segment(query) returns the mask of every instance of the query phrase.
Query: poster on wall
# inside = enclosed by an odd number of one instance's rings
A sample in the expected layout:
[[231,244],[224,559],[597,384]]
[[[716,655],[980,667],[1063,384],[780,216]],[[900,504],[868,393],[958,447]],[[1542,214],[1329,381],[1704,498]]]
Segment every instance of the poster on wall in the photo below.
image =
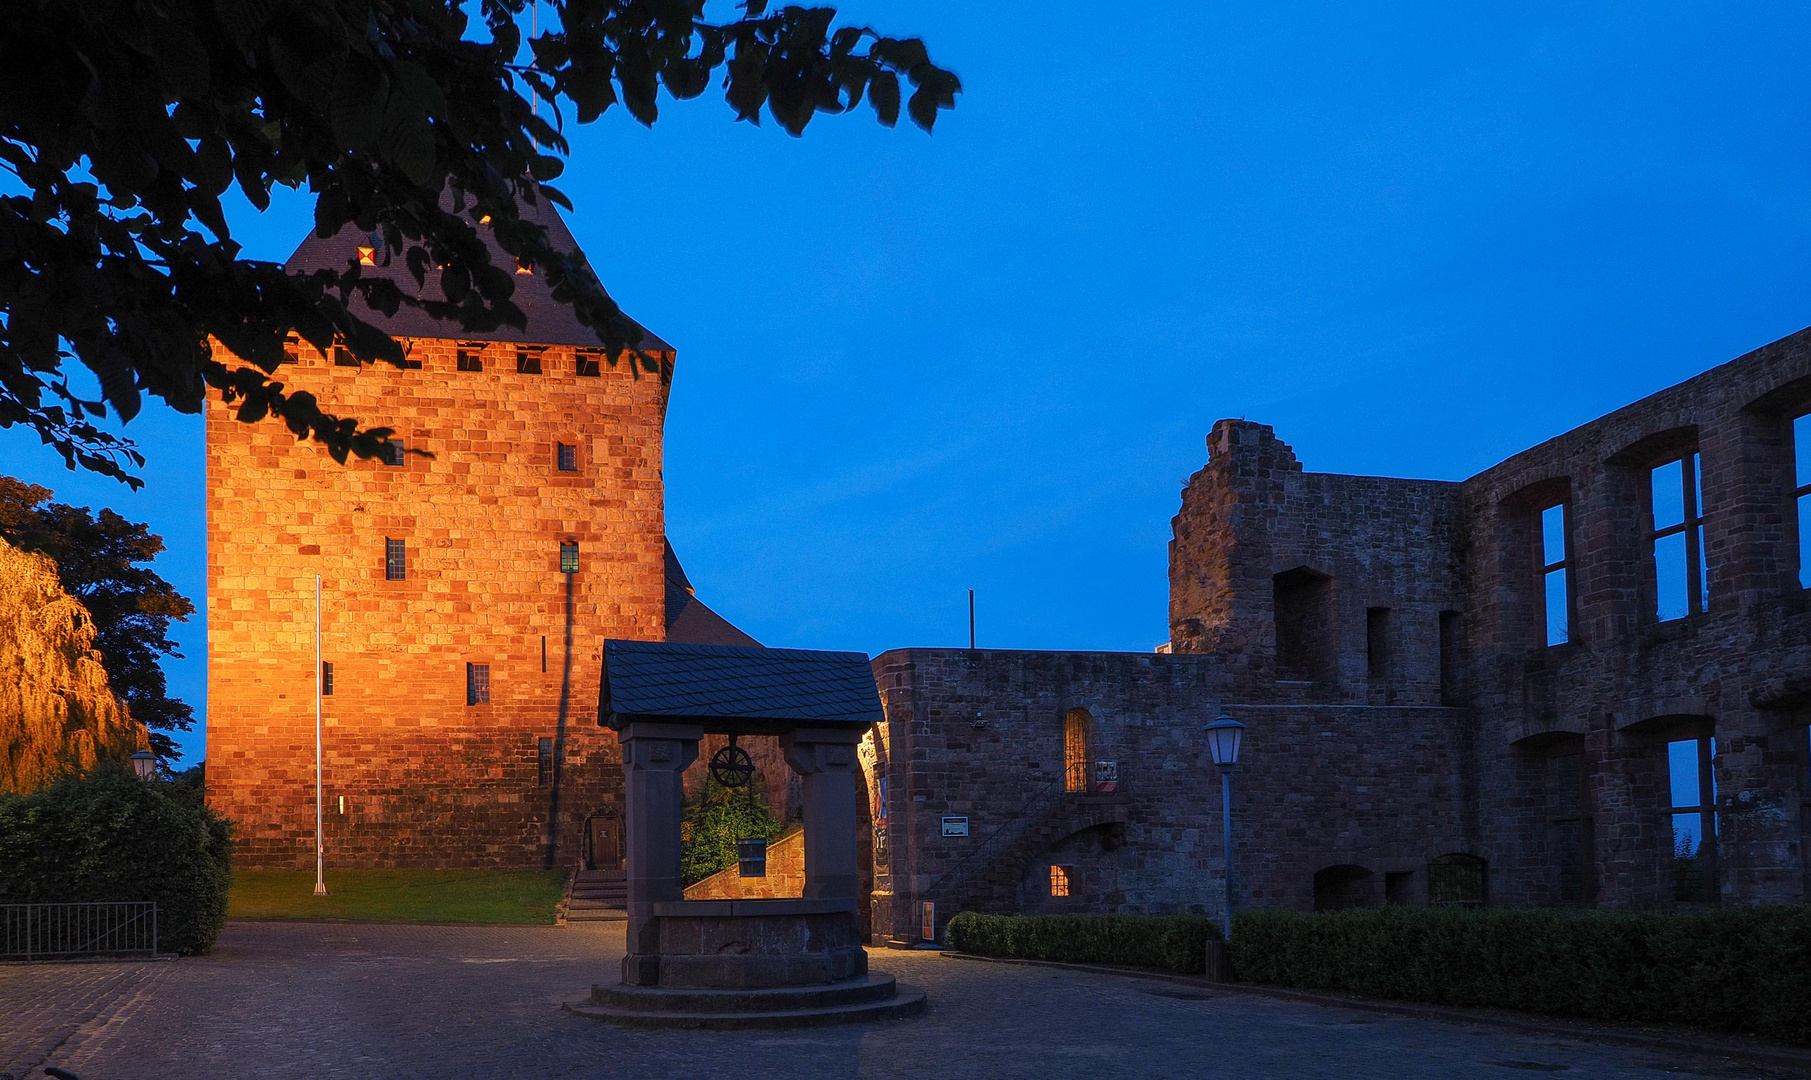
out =
[[1094,790],[1098,793],[1112,793],[1117,791],[1119,779],[1118,774],[1117,761],[1096,761],[1095,766],[1095,781]]
[[967,816],[944,816],[941,818],[942,832],[943,837],[965,837],[969,835],[969,822]]

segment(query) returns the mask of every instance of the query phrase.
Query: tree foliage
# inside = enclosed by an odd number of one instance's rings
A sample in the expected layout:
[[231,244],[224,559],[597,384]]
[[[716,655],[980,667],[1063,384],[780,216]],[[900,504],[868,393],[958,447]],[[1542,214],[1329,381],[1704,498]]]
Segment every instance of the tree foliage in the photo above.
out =
[[144,566],[165,549],[161,537],[105,508],[93,516],[88,509],[50,502],[51,490],[0,475],[0,538],[18,548],[45,554],[55,561],[64,590],[81,601],[95,621],[95,641],[113,693],[126,702],[134,718],[148,727],[153,751],[166,763],[181,756],[168,732],[191,729],[193,714],[190,705],[169,697],[160,657],[181,655],[167,633],[171,620],[184,621],[196,608],[154,570]]
[[681,881],[684,886],[689,886],[737,863],[739,855],[737,841],[743,839],[771,839],[779,833],[781,825],[774,817],[764,796],[753,783],[738,789],[725,788],[707,773],[704,785],[696,797],[686,803],[682,811]]
[[[525,41],[526,0],[20,0],[0,38],[0,166],[16,176],[18,192],[0,200],[0,428],[27,423],[69,462],[137,484],[129,471],[143,456],[93,423],[109,408],[130,421],[148,394],[193,414],[211,391],[237,406],[240,420],[278,417],[299,437],[321,440],[336,458],[376,456],[389,432],[333,415],[325,404],[272,380],[291,332],[322,349],[341,342],[361,361],[403,363],[398,343],[348,310],[354,292],[379,313],[414,306],[469,333],[525,324],[510,272],[493,264],[478,230],[489,228],[502,251],[543,277],[614,358],[636,348],[642,337],[578,254],[556,251],[519,205],[570,201],[550,184],[564,171],[566,117],[590,123],[619,102],[641,124],[655,122],[660,94],[693,99],[717,78],[736,119],[757,123],[764,112],[795,136],[819,113],[846,113],[866,100],[882,124],[893,125],[902,111],[927,132],[961,89],[956,76],[932,63],[922,42],[837,23],[835,10],[744,2],[736,19],[707,21],[704,0],[552,0]],[[262,210],[277,184],[313,193],[316,235],[331,236],[348,223],[383,237],[383,258],[404,260],[422,294],[360,275],[358,264],[291,277],[277,264],[240,258],[220,200],[233,187]],[[69,384],[67,365],[78,360],[99,378],[100,400],[86,399]],[[210,335],[248,363],[235,367],[211,357]]]

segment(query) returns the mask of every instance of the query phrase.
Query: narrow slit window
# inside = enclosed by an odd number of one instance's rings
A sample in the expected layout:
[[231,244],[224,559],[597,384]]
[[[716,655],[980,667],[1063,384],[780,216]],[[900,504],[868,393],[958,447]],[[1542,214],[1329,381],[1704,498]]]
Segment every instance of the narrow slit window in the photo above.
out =
[[1699,455],[1693,452],[1654,468],[1650,473],[1651,551],[1656,583],[1655,612],[1658,621],[1675,620],[1702,612],[1707,608],[1708,582],[1703,551],[1703,523],[1698,475]]
[[1567,504],[1561,502],[1539,510],[1539,556],[1545,645],[1550,646],[1564,644],[1570,641],[1569,537]]
[[578,544],[575,540],[560,543],[560,571],[565,574],[573,574],[579,572],[579,557]]
[[577,455],[577,446],[572,444],[556,443],[556,452],[557,470],[563,472],[578,472]]
[[1798,527],[1799,563],[1799,578],[1801,587],[1811,588],[1811,413],[1793,420],[1793,439],[1795,450],[1795,463],[1794,496]]
[[1384,607],[1366,608],[1367,652],[1367,675],[1372,680],[1388,679],[1390,671],[1390,621],[1391,609]]
[[324,661],[321,665],[321,692],[323,696],[332,696],[334,692],[334,676],[333,663]]
[[402,467],[405,462],[405,444],[403,440],[391,439],[382,444],[380,452],[380,459],[384,465],[392,467]]
[[467,346],[459,348],[456,353],[456,367],[459,372],[482,372],[483,366],[480,348]]
[[601,352],[597,350],[585,349],[577,349],[575,353],[576,374],[580,376],[596,377],[601,375]]
[[1072,895],[1072,867],[1060,865],[1052,865],[1050,869],[1050,896],[1055,897],[1068,897]]
[[489,704],[490,700],[490,668],[489,664],[469,663],[465,666],[467,670],[467,705]]
[[397,581],[406,579],[406,544],[404,539],[387,538],[385,542],[386,558],[385,567],[387,580]]
[[537,744],[538,786],[549,786],[552,781],[554,758],[554,740],[549,737],[540,737]]
[[517,373],[539,375],[543,373],[541,353],[537,350],[525,349],[517,349]]

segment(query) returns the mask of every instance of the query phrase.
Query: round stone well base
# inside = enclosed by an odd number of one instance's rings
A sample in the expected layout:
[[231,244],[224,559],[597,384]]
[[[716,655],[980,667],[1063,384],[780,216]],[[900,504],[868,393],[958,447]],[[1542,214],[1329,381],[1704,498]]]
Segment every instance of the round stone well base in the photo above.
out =
[[870,971],[855,977],[828,984],[760,989],[721,989],[671,988],[622,984],[594,986],[589,1002],[565,1003],[565,1010],[576,1015],[631,1026],[732,1029],[801,1027],[907,1017],[923,1011],[927,996],[914,987],[898,985],[892,974]]

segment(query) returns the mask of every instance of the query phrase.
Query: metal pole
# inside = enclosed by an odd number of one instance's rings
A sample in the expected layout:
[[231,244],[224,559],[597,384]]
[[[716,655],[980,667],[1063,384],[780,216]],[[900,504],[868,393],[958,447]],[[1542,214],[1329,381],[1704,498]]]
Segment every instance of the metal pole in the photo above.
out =
[[1223,806],[1223,843],[1225,855],[1225,889],[1224,938],[1230,942],[1231,937],[1234,900],[1232,828],[1231,823],[1231,767],[1222,767]]
[[323,801],[322,768],[322,681],[323,677],[321,653],[321,579],[317,573],[315,583],[315,649],[314,672],[315,679],[316,791],[316,849],[317,877],[313,894],[319,896],[328,894],[324,882]]
[[970,649],[974,651],[976,647],[975,624],[975,592],[972,588],[968,590],[969,608]]

